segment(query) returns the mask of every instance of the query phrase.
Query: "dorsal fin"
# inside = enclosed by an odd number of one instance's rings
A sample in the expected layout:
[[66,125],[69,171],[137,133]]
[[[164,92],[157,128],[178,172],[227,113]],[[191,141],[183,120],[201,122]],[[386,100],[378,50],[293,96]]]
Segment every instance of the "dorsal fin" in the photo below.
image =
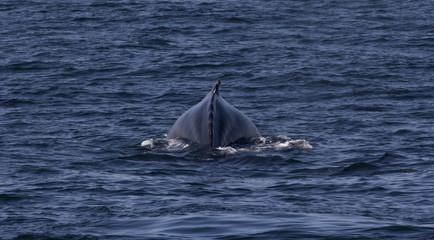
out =
[[213,133],[214,135],[213,129],[214,111],[215,107],[214,106],[214,99],[216,94],[218,97],[218,88],[221,83],[219,79],[214,86],[212,92],[213,93],[208,110],[209,110],[208,119],[209,140],[209,143],[212,148],[213,146]]
[[213,88],[213,93],[218,95],[218,89],[220,84],[221,84],[220,80],[218,80]]

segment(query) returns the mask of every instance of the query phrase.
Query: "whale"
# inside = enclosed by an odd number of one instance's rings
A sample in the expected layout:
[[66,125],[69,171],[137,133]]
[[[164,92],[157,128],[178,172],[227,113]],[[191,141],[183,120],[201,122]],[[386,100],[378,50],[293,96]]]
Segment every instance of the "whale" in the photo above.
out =
[[237,142],[243,139],[249,139],[256,138],[261,136],[257,128],[251,120],[245,115],[222,98],[219,92],[220,80],[218,80],[211,91],[197,104],[186,111],[177,119],[166,136],[170,139],[176,139],[174,138],[186,139],[194,143],[207,145],[213,148],[224,147]]

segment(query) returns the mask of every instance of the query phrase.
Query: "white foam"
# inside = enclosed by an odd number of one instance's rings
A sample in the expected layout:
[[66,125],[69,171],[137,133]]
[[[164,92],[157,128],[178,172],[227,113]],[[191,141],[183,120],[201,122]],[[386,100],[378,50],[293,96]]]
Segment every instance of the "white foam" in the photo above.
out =
[[141,144],[142,147],[151,148],[155,147],[154,146],[153,139],[150,139],[143,141]]
[[[283,135],[273,136],[261,137],[257,139],[251,145],[219,147],[215,149],[222,155],[233,155],[242,152],[259,152],[269,150],[275,151],[294,150],[309,150],[314,149],[307,140],[301,139],[292,139],[288,137]],[[149,150],[155,151],[170,152],[182,151],[190,147],[191,143],[184,141],[180,139],[168,139],[166,135],[164,138],[150,139],[146,140],[141,143],[141,146]]]
[[217,147],[219,148],[215,148],[223,154],[226,155],[233,155],[237,153],[238,152],[237,149],[236,149],[232,147]]
[[167,147],[166,147],[170,152],[170,150],[175,151],[184,149],[189,147],[191,145],[189,144],[184,142],[178,139],[166,139],[168,143]]
[[280,136],[264,137],[259,138],[259,142],[253,145],[253,148],[260,151],[263,150],[274,150],[278,151],[282,150],[291,149],[310,150],[314,148],[309,144],[309,142],[303,139],[292,139],[288,137],[283,135],[278,135]]
[[142,141],[140,145],[140,146],[145,148],[149,150],[163,151],[167,151],[172,152],[182,150],[187,148],[191,145],[179,139],[169,139],[165,137],[165,138],[150,139]]

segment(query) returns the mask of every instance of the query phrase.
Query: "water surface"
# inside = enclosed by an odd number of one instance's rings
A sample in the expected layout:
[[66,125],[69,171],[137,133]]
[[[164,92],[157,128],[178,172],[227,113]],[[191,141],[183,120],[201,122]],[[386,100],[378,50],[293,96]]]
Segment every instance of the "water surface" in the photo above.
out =
[[[0,239],[309,239],[428,239],[434,237],[434,107],[434,29],[432,1],[323,1],[319,3],[308,1],[131,1],[1,1],[0,9]],[[243,144],[212,150],[180,141],[169,141],[164,137],[177,117],[204,97],[217,80],[221,80],[220,92],[225,99],[244,113],[255,123],[263,137],[250,144]]]

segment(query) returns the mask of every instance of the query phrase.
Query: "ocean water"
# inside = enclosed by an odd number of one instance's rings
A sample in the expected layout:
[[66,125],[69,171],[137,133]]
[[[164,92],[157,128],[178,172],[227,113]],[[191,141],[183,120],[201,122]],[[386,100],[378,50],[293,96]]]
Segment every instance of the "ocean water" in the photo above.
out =
[[[434,26],[434,1],[414,1],[280,1],[276,0],[228,1],[200,0],[90,1],[16,1],[2,0],[0,4],[0,239],[434,239]],[[255,123],[262,136],[252,142],[213,149],[179,140],[168,140],[165,136],[177,118],[206,95],[217,80],[221,80],[220,93],[226,100],[245,114]]]

